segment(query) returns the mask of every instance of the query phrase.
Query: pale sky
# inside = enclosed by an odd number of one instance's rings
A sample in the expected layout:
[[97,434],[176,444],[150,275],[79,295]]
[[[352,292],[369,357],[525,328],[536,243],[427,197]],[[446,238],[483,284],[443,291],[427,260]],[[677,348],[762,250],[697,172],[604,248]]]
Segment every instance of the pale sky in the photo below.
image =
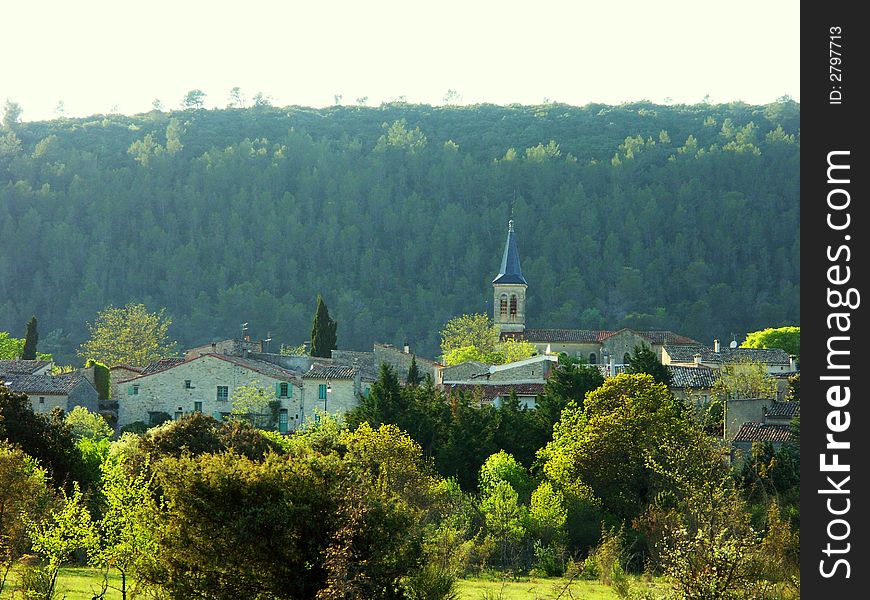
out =
[[787,93],[799,101],[799,0],[669,0],[654,2],[639,0],[545,0],[331,1],[251,0],[228,2],[217,0],[11,0],[0,9],[4,22],[0,39],[0,103],[9,98],[23,106],[22,120],[53,119],[62,100],[66,116],[83,116],[114,111],[129,114],[148,111],[156,98],[168,109],[178,108],[187,90],[200,89],[206,93],[206,107],[225,107],[230,89],[238,85],[249,100],[261,91],[277,106],[294,104],[319,107],[334,104],[336,94],[344,105],[366,96],[370,106],[404,97],[410,103],[441,104],[449,88],[462,95],[459,103],[538,104],[545,99],[576,105],[644,100],[695,103],[708,96],[713,103],[737,101],[763,105]]

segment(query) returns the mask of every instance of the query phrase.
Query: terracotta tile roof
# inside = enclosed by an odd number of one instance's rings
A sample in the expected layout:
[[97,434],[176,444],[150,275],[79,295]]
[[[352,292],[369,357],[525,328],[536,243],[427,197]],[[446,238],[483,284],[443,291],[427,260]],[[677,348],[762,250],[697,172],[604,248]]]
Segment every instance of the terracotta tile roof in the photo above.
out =
[[43,375],[14,375],[6,378],[6,383],[10,390],[27,394],[65,395],[69,393],[78,383],[84,379],[81,375],[72,373],[53,376]]
[[51,364],[49,361],[41,360],[0,360],[0,374],[15,375],[29,375]]
[[672,379],[670,387],[681,389],[702,389],[711,388],[721,377],[719,370],[703,367],[692,367],[674,366],[668,365],[667,367]]
[[665,330],[641,331],[626,329],[621,329],[617,331],[573,329],[527,329],[522,335],[513,337],[521,337],[527,341],[540,342],[554,342],[599,343],[623,331],[627,331],[643,338],[652,345],[700,345],[699,341]]
[[598,343],[615,332],[603,330],[563,329],[527,329],[520,337],[528,341],[541,342],[577,342]]
[[785,442],[793,440],[789,425],[770,424],[766,424],[754,422],[745,422],[738,431],[733,441],[736,442]]
[[786,418],[790,419],[796,416],[800,411],[800,401],[774,401],[773,405],[768,410],[766,414],[768,417],[781,418]]
[[464,392],[470,396],[476,393],[477,389],[482,395],[482,401],[487,402],[493,402],[498,398],[504,396],[508,396],[513,389],[518,396],[535,396],[543,394],[544,388],[544,383],[500,384],[490,384],[482,383],[480,384],[449,384],[444,386],[445,391],[449,393],[457,393]]

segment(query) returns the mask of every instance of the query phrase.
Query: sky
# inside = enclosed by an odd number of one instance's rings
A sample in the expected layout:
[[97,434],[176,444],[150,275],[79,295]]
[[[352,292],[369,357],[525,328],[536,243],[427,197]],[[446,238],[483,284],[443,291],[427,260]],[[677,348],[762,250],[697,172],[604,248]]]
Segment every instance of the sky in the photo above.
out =
[[668,0],[655,3],[642,0],[545,0],[333,1],[251,0],[226,2],[221,0],[10,0],[1,11],[5,22],[0,42],[0,103],[8,99],[20,103],[23,120],[51,119],[62,114],[73,117],[114,112],[133,114],[150,110],[155,99],[166,109],[178,108],[188,90],[203,90],[206,108],[226,107],[230,89],[238,86],[249,101],[259,91],[276,106],[295,105],[316,107],[364,102],[371,106],[402,99],[412,103],[443,104],[448,89],[457,91],[460,104],[539,104],[547,100],[582,106],[591,102],[613,104],[641,100],[663,103],[732,102],[767,104],[786,94],[799,101],[799,0]]

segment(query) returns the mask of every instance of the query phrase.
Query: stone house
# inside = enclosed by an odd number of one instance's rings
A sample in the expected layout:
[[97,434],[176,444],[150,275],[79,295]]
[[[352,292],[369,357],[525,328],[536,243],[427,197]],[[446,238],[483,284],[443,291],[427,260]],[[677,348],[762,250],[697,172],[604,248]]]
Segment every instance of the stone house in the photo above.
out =
[[669,388],[676,398],[699,407],[707,404],[712,397],[713,388],[721,377],[719,370],[703,367],[693,367],[666,365],[671,377],[671,383]]
[[544,384],[558,363],[558,357],[551,355],[537,355],[526,359],[500,365],[488,365],[474,361],[469,361],[442,369],[442,383],[440,387],[449,395],[460,393],[470,394],[484,403],[491,403],[498,408],[510,395],[511,391],[516,392],[522,407],[535,408],[538,396],[543,393]]
[[428,375],[432,376],[434,382],[438,383],[441,365],[437,362],[412,353],[410,347],[407,343],[400,349],[390,344],[375,343],[371,352],[361,351],[333,350],[331,354],[332,364],[339,365],[356,365],[365,373],[376,377],[379,372],[381,364],[388,364],[395,370],[400,382],[404,383],[412,361],[415,360],[421,377]]
[[699,344],[694,346],[665,344],[661,357],[662,363],[666,365],[694,367],[700,366],[716,369],[721,369],[723,365],[744,362],[756,362],[764,365],[770,375],[794,374],[797,370],[796,358],[779,349],[736,348],[736,343],[732,343],[732,347],[722,348],[718,340],[714,340],[714,347],[710,348]]
[[98,392],[91,382],[85,377],[77,373],[70,373],[52,376],[45,374],[20,374],[16,375],[6,374],[0,378],[10,390],[26,394],[35,413],[49,413],[56,407],[67,413],[77,406],[81,406],[93,412],[98,412]]
[[761,421],[745,421],[736,432],[731,440],[731,459],[733,464],[738,464],[751,453],[753,445],[757,443],[768,443],[777,451],[783,444],[794,440],[790,427],[792,419],[800,413],[800,402],[781,402],[775,401],[765,410]]
[[498,408],[509,399],[511,392],[516,394],[521,408],[532,409],[536,407],[538,397],[544,393],[544,383],[505,383],[480,382],[476,383],[450,383],[443,386],[444,392],[451,398],[461,393],[472,399],[477,400],[482,404],[490,404]]
[[361,396],[367,396],[375,379],[371,374],[363,372],[361,368],[355,367],[312,364],[310,369],[301,376],[307,395],[307,411],[306,416],[310,419],[315,417],[315,411],[325,412],[339,416],[356,407]]
[[221,419],[231,415],[234,392],[241,386],[255,385],[264,389],[268,399],[278,401],[278,429],[282,432],[294,431],[306,418],[306,406],[302,382],[296,373],[267,362],[223,354],[202,354],[186,361],[166,361],[164,368],[151,371],[115,384],[119,427],[138,421],[153,425],[164,414],[176,419],[188,413],[199,412]]

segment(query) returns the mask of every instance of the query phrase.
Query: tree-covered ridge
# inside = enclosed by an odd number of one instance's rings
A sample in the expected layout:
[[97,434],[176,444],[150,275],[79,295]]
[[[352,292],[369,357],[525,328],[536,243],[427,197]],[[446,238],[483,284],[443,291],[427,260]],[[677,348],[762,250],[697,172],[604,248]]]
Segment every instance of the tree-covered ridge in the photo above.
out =
[[339,348],[367,348],[375,340],[400,343],[408,339],[422,355],[436,356],[440,326],[458,313],[489,312],[490,282],[497,271],[508,217],[514,216],[528,289],[527,321],[532,327],[667,328],[701,340],[799,321],[799,105],[785,101],[767,106],[731,105],[516,106],[436,107],[401,104],[365,107],[199,110],[8,124],[0,136],[0,329],[16,330],[34,313],[40,318],[41,347],[68,363],[74,348],[86,338],[86,325],[104,306],[143,302],[151,311],[165,307],[182,348],[233,333],[247,320],[253,334],[296,345],[309,335],[312,298],[322,293],[340,327]]

